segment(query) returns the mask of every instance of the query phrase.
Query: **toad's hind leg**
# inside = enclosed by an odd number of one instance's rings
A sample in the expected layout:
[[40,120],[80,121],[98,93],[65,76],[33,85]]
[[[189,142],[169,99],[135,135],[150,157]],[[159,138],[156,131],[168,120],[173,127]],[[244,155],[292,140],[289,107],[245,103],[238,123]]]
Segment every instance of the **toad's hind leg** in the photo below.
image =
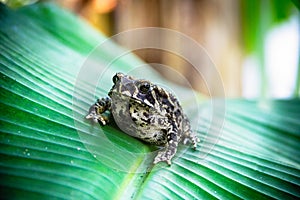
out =
[[200,140],[191,129],[190,123],[186,117],[185,115],[185,121],[183,129],[184,131],[182,137],[182,139],[181,140],[184,145],[191,143],[194,149],[198,148],[197,147],[197,143],[201,142],[200,141]]
[[95,122],[97,122],[101,125],[106,125],[109,121],[109,116],[108,116],[103,113],[108,110],[110,111],[111,109],[111,99],[107,97],[106,98],[102,98],[97,100],[96,103],[91,106],[89,110],[89,114],[86,117],[86,119],[91,119]]

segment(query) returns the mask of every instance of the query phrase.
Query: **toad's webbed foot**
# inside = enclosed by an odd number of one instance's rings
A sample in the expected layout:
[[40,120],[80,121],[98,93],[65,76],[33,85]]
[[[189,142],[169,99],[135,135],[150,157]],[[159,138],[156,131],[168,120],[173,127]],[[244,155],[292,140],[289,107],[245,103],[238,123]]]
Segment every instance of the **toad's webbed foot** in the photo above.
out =
[[106,125],[109,121],[109,116],[108,116],[103,113],[107,110],[110,110],[111,106],[111,99],[107,97],[108,98],[104,98],[98,99],[96,103],[91,106],[89,110],[89,114],[84,118],[89,119],[90,119],[97,123],[97,122],[101,125]]
[[175,150],[175,153],[171,153],[167,151],[159,151],[157,156],[155,158],[153,164],[157,164],[159,162],[165,162],[163,161],[167,162],[167,163],[170,167],[171,163],[171,160],[173,156],[174,156],[176,152]]

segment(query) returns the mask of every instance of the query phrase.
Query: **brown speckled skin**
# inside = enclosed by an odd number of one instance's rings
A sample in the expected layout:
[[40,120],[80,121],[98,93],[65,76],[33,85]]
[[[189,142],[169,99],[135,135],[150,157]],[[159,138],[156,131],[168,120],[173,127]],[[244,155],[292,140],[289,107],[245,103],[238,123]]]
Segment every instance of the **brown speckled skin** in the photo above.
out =
[[109,97],[98,99],[96,103],[92,105],[86,118],[91,119],[105,126],[108,122],[108,119],[103,113],[108,110],[112,115],[118,126],[129,135],[140,139],[146,142],[164,147],[154,159],[154,164],[164,161],[171,165],[171,160],[176,153],[179,141],[185,144],[188,142],[192,143],[192,144],[195,149],[199,140],[192,132],[189,121],[183,111],[178,101],[173,95],[162,88],[146,80],[140,79],[136,79],[128,75],[117,73],[113,78],[114,84],[109,93]]

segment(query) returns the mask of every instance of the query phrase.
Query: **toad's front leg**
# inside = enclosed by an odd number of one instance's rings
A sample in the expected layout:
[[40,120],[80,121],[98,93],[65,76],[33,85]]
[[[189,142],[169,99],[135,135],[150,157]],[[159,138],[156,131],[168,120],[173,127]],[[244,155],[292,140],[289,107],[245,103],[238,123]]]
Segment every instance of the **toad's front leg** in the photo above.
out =
[[178,129],[176,128],[173,129],[171,128],[168,133],[167,136],[167,142],[166,146],[163,150],[158,152],[158,154],[155,158],[153,163],[156,164],[156,163],[165,161],[170,166],[171,164],[171,160],[174,156],[176,153],[179,139],[178,136]]
[[103,114],[101,114],[108,110],[110,111],[111,109],[111,99],[107,97],[106,98],[102,98],[97,100],[96,103],[91,106],[89,110],[89,114],[86,117],[86,119],[91,119],[95,122],[97,122],[101,125],[106,125],[109,121],[109,117]]

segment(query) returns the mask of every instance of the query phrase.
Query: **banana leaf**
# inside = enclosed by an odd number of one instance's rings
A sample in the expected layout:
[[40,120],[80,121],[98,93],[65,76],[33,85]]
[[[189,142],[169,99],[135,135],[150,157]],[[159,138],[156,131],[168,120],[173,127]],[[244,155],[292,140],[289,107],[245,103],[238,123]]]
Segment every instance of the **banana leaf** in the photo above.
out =
[[[131,71],[136,65],[146,65],[131,53],[113,62],[100,81],[90,76],[91,82],[78,79],[83,66],[94,65],[96,70],[103,71],[107,63],[123,48],[110,41],[93,53],[92,59],[85,60],[99,43],[108,40],[77,17],[53,4],[41,3],[14,10],[9,9],[0,3],[0,18],[1,116],[0,152],[1,198],[6,199],[268,199],[272,198],[283,199],[293,199],[300,198],[300,103],[299,99],[281,100],[274,100],[263,102],[239,99],[225,100],[226,110],[223,128],[219,135],[207,134],[208,129],[211,125],[211,105],[209,99],[202,99],[191,105],[186,89],[172,85],[178,91],[185,94],[182,103],[191,120],[201,121],[201,125],[194,127],[195,131],[202,141],[196,151],[181,145],[170,168],[163,163],[152,166],[152,160],[157,148],[144,143],[125,134],[113,123],[108,126],[93,125],[84,119],[90,105],[99,97],[105,96],[112,85],[111,76],[118,71]],[[149,67],[144,67],[142,72],[147,74],[148,79],[167,82]],[[193,112],[194,108],[200,106],[202,115]]]

